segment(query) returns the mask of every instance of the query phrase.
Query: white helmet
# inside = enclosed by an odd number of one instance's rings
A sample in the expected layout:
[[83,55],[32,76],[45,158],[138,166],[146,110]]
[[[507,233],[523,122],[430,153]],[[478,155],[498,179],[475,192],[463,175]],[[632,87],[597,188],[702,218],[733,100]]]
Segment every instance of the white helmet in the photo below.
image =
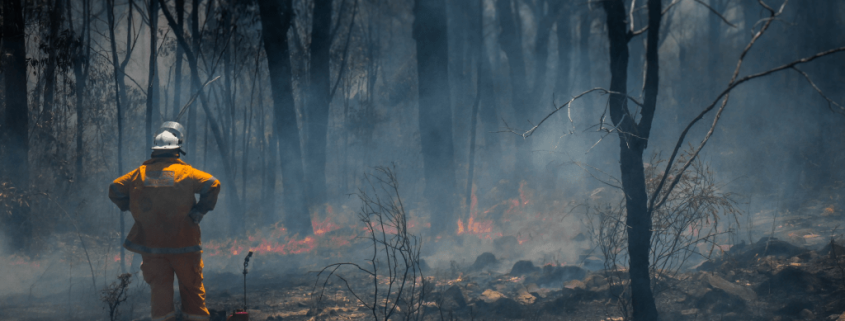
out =
[[184,133],[184,129],[178,122],[168,121],[162,124],[154,138],[154,143],[153,150],[165,150],[180,149],[183,142]]

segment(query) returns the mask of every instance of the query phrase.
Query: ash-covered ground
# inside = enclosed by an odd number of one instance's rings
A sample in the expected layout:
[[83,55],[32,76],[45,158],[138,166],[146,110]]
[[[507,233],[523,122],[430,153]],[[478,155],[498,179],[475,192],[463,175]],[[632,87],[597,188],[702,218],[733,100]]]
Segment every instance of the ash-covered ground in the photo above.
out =
[[[806,203],[799,214],[754,213],[749,222],[755,229],[747,235],[765,235],[750,242],[740,237],[735,244],[719,247],[710,260],[690,259],[690,266],[678,273],[654,273],[653,286],[658,308],[663,320],[845,320],[845,242],[838,227],[845,214],[830,199]],[[567,238],[578,250],[577,260],[565,254],[556,257],[553,251],[533,251],[546,245],[547,239],[538,236],[523,240],[512,236],[495,237],[465,233],[422,243],[422,247],[437,249],[422,252],[422,274],[411,281],[422,295],[418,313],[425,320],[620,320],[626,312],[627,278],[624,267],[606,270],[602,259],[580,232]],[[290,241],[266,246],[287,246],[289,254],[256,251],[246,277],[246,301],[251,320],[374,320],[372,309],[366,305],[372,299],[373,277],[352,268],[341,268],[335,273],[344,278],[317,276],[321,269],[333,263],[348,262],[371,268],[372,248],[353,225],[349,227],[337,226],[306,241]],[[109,311],[100,291],[94,292],[91,277],[79,271],[116,268],[116,262],[94,261],[91,266],[68,255],[64,258],[18,259],[7,264],[18,271],[25,266],[34,277],[27,283],[19,283],[20,290],[0,297],[0,319],[7,320],[108,320]],[[244,305],[243,262],[244,250],[230,244],[206,255],[205,285],[207,290],[207,304],[217,320]],[[127,299],[118,306],[119,320],[149,320],[149,291],[137,272],[126,289]],[[380,261],[378,281],[382,295],[389,279],[384,261]],[[403,320],[408,308],[399,303],[392,312],[391,320]],[[88,254],[100,253],[98,239],[88,237]],[[78,235],[67,234],[68,247],[80,247]],[[99,291],[115,280],[96,279]],[[111,252],[103,256],[111,259],[117,253]]]

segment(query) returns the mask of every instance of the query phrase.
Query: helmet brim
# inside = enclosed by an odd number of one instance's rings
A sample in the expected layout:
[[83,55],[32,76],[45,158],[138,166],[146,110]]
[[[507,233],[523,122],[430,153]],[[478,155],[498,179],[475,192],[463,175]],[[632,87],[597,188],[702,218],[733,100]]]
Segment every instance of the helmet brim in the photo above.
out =
[[177,145],[172,145],[170,146],[155,146],[150,149],[155,150],[172,150],[179,149],[182,147]]

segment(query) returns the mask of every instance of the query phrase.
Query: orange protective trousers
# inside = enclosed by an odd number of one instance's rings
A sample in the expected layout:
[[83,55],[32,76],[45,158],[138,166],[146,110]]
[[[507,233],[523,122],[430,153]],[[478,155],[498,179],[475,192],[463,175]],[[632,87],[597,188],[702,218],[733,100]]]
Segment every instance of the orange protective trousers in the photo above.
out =
[[175,320],[175,313],[173,301],[174,291],[173,292],[174,273],[178,280],[179,290],[181,298],[182,312],[185,320],[209,320],[209,313],[205,304],[205,290],[203,284],[203,263],[200,252],[179,254],[142,254],[143,261],[141,267],[144,279],[151,287],[151,308],[152,321],[158,321]]

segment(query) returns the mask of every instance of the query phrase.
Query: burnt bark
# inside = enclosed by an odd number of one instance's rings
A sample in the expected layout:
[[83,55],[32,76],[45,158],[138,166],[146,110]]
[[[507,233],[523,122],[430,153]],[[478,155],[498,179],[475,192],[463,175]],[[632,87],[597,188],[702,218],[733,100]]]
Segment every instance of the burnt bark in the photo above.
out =
[[[177,46],[176,50],[175,61],[174,92],[173,113],[172,117],[175,118],[180,111],[181,105],[181,98],[182,94],[181,90],[182,84],[182,79],[183,57],[184,53],[181,46]],[[184,27],[184,4],[185,0],[175,0],[175,8],[177,23],[177,27],[174,32],[182,34]]]
[[445,2],[441,0],[416,0],[414,7],[413,37],[416,43],[419,107],[418,105],[420,138],[426,184],[424,194],[432,209],[431,224],[432,232],[436,234],[452,232],[456,227],[456,218],[454,214],[457,203],[457,188],[455,180],[454,149],[452,137],[452,119],[448,71],[447,20]]
[[[556,34],[558,42],[558,60],[556,73],[555,92],[555,98],[560,98],[564,99],[571,96],[569,79],[571,68],[570,64],[572,55],[572,41],[570,19],[571,15],[559,14],[556,23]],[[561,10],[565,12],[571,9],[569,5],[565,5]]]
[[42,122],[38,125],[41,139],[44,143],[44,150],[49,152],[55,140],[51,132],[53,127],[54,115],[54,100],[56,81],[56,70],[58,66],[59,44],[59,34],[62,24],[62,13],[64,10],[64,0],[55,0],[50,11],[49,31],[47,41],[48,59],[44,73],[45,79],[42,116],[41,115]]
[[620,0],[611,0],[602,3],[607,16],[606,20],[610,47],[611,93],[609,103],[610,116],[619,137],[620,151],[620,166],[623,190],[625,194],[626,220],[628,237],[629,271],[631,282],[632,312],[633,320],[656,320],[658,316],[651,288],[649,270],[650,261],[649,257],[652,224],[644,173],[643,152],[647,145],[656,104],[658,77],[658,55],[657,51],[661,13],[661,0],[648,0],[648,35],[646,53],[646,80],[644,88],[644,98],[639,125],[635,120],[627,105],[627,72],[629,59],[628,42],[631,38],[631,34],[626,27],[626,16],[624,3]]
[[[499,43],[507,58],[509,79],[511,87],[511,99],[510,104],[514,114],[514,123],[522,125],[531,117],[531,112],[534,106],[530,104],[530,89],[527,84],[527,79],[524,54],[522,48],[522,36],[520,30],[519,14],[514,7],[520,5],[510,0],[497,0],[495,4],[496,16],[501,28]],[[531,164],[530,151],[530,142],[523,139],[516,139],[516,169],[512,172],[514,181],[509,186],[509,194],[515,194],[517,187],[521,180],[525,179]]]
[[83,17],[82,28],[78,35],[74,32],[72,14],[73,10],[68,10],[71,32],[76,38],[72,48],[73,56],[73,70],[75,79],[76,111],[76,119],[77,117],[76,129],[75,181],[80,182],[83,178],[83,159],[84,151],[83,146],[84,124],[84,106],[85,90],[88,78],[90,65],[90,13],[90,1],[87,0],[82,2],[82,11]]
[[[28,154],[29,149],[28,138],[27,69],[26,54],[25,23],[21,0],[3,0],[3,59],[5,95],[5,112],[4,123],[2,127],[2,147],[5,172],[4,179],[8,180],[12,185],[20,190],[27,188],[29,184],[29,177]],[[29,219],[29,207],[17,205],[13,209],[5,224],[10,246],[16,251],[25,251],[32,234],[32,224]]]
[[[189,108],[188,112],[187,131],[185,146],[184,148],[189,155],[196,155],[199,151],[197,123],[197,117],[198,111],[194,108]],[[199,29],[199,6],[202,0],[194,0],[191,2],[192,8],[190,17],[191,21],[190,31],[191,37],[191,53],[199,53],[201,36]],[[192,91],[199,89],[196,84],[200,83],[199,76],[195,69],[197,62],[193,63],[189,62]],[[182,48],[182,52],[187,52],[186,48]],[[185,45],[179,47],[187,47],[187,42]],[[199,59],[195,55],[194,60]],[[223,156],[224,160],[228,156]],[[194,102],[197,103],[205,103],[203,102]],[[208,108],[206,105],[202,107]]]
[[483,14],[481,10],[480,2],[475,2],[479,6],[473,10],[468,10],[471,18],[469,19],[471,46],[473,55],[472,57],[476,64],[476,96],[471,111],[469,136],[470,136],[467,179],[465,197],[467,215],[463,218],[468,220],[471,215],[472,205],[472,194],[475,166],[475,164],[478,112],[479,106],[483,92],[482,79],[489,77],[489,74],[481,73],[485,70],[481,66],[481,62],[484,49],[482,45],[483,33],[482,22]]
[[583,4],[580,16],[579,29],[579,57],[578,62],[579,66],[577,71],[578,77],[577,82],[581,83],[581,85],[577,91],[580,92],[592,88],[591,65],[589,41],[593,19],[591,15],[592,13],[588,4]]
[[301,191],[304,184],[302,156],[294,102],[292,82],[292,69],[288,44],[287,33],[292,21],[293,11],[291,0],[280,1],[268,0],[258,0],[262,24],[262,34],[270,77],[272,91],[274,116],[273,137],[278,143],[283,183],[283,195],[285,214],[285,226],[293,233],[297,233],[301,236],[313,233],[309,212]]
[[158,21],[158,16],[159,6],[158,1],[149,1],[149,13],[150,49],[148,83],[146,102],[145,124],[146,136],[146,150],[150,150],[153,145],[153,139],[155,122],[154,115],[158,116],[159,96],[158,98],[159,78],[157,72],[157,66],[158,48],[157,43]]
[[[114,29],[115,29],[114,0],[107,0],[107,16],[109,27],[110,45],[112,58],[113,74],[115,82],[115,100],[117,131],[117,163],[118,175],[124,175],[123,164],[123,109],[121,103],[126,101],[124,91],[125,84],[123,80],[123,69],[125,65],[120,65],[117,53],[117,48]],[[124,216],[121,212],[119,215],[119,231],[121,243],[125,236],[125,220]],[[124,248],[120,245],[120,253],[121,271],[125,273],[126,269],[124,257],[125,253]],[[127,48],[131,47],[131,32],[127,32]],[[129,23],[131,24],[131,10],[132,6],[130,5]],[[127,61],[131,52],[127,52],[125,61]]]
[[307,107],[304,112],[306,119],[305,167],[307,180],[306,182],[308,206],[312,210],[326,201],[326,178],[325,174],[329,105],[331,101],[330,92],[330,52],[332,41],[331,28],[332,0],[314,0],[311,34],[309,80]]

